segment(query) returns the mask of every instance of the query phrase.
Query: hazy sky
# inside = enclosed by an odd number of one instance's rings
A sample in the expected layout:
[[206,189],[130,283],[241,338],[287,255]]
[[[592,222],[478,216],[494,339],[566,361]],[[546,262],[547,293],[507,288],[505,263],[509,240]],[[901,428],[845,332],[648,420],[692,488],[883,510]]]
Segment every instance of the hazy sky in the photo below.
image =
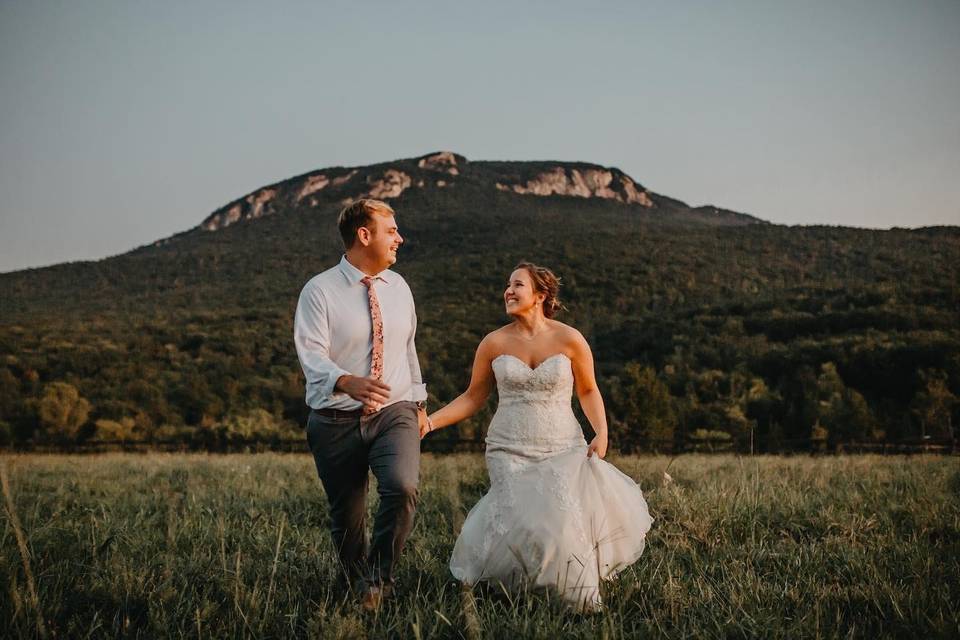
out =
[[0,0],[0,271],[117,254],[196,225],[212,210],[260,186],[320,167],[374,163],[448,148],[472,159],[588,161],[619,167],[649,189],[696,204],[713,204],[787,224],[834,224],[873,227],[960,224],[960,0],[909,0],[608,3],[524,2],[258,3]]

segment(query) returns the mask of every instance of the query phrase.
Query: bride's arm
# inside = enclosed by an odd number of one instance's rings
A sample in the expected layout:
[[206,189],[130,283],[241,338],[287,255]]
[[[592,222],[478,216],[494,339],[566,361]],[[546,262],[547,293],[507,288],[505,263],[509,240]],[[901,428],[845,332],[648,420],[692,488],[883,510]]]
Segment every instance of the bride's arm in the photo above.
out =
[[494,377],[491,364],[494,356],[494,349],[490,336],[486,336],[481,342],[477,349],[473,365],[470,384],[467,390],[450,403],[439,410],[430,415],[429,420],[432,425],[432,431],[456,423],[473,415],[483,407],[493,387]]
[[606,455],[608,444],[608,428],[603,400],[596,382],[593,357],[589,345],[583,336],[577,331],[573,331],[574,337],[571,347],[573,357],[571,358],[577,396],[584,413],[596,435],[590,443],[587,454],[589,458],[594,452],[602,459]]

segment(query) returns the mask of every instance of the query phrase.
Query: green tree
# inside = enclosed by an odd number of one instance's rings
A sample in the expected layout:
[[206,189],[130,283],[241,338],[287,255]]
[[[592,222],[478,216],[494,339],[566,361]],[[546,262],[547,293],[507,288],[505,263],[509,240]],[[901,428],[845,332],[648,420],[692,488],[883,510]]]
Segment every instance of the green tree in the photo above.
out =
[[21,400],[20,381],[5,367],[0,370],[0,419],[10,420],[14,415],[17,408]]
[[91,406],[85,398],[81,397],[77,389],[69,383],[61,382],[54,382],[47,385],[39,402],[38,413],[40,424],[49,435],[61,440],[73,441],[77,439],[81,429],[87,421]]
[[821,367],[821,373],[817,380],[818,402],[818,423],[827,430],[830,446],[836,446],[843,442],[859,440],[873,436],[875,430],[876,422],[864,397],[857,390],[846,387],[833,362],[826,362]]
[[133,418],[125,417],[117,421],[106,419],[100,419],[95,421],[95,432],[94,437],[96,440],[109,441],[127,441],[136,439],[135,428],[136,424]]
[[288,430],[290,425],[277,421],[273,415],[262,409],[255,409],[243,414],[227,416],[220,425],[224,436],[228,439],[250,440],[261,439],[265,440],[278,437]]
[[920,370],[919,375],[921,379],[922,387],[915,395],[911,403],[911,411],[920,424],[922,437],[928,437],[954,440],[954,436],[952,424],[952,411],[957,402],[957,397],[948,389],[946,373],[940,370],[930,369]]
[[614,446],[625,452],[632,452],[652,443],[659,443],[673,440],[677,420],[673,405],[673,399],[666,385],[658,379],[656,373],[652,368],[636,362],[631,362],[624,366],[622,375],[615,379],[611,395],[614,408],[615,418],[611,425],[611,439]]

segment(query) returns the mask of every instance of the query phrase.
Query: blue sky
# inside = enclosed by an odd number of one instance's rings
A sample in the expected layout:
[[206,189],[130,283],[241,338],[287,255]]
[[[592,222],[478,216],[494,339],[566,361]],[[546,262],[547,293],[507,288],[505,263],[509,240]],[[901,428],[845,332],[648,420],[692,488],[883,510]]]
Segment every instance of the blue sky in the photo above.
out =
[[366,164],[449,149],[476,160],[577,159],[620,168],[649,189],[696,204],[715,204],[784,224],[831,224],[880,228],[960,223],[960,1],[844,2],[415,3],[70,2],[3,0],[0,14],[0,271],[113,255],[194,226],[215,208],[262,185],[323,166]]

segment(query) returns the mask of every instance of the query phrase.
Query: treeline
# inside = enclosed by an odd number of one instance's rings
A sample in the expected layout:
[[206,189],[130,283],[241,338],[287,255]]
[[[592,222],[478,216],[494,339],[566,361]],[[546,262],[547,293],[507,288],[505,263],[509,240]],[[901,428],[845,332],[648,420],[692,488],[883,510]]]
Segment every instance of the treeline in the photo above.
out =
[[[564,320],[581,330],[593,347],[615,446],[626,452],[666,446],[681,450],[720,440],[737,449],[778,450],[790,442],[807,441],[827,450],[853,442],[953,441],[960,410],[960,233],[955,229],[886,232],[835,228],[789,228],[770,225],[716,228],[681,220],[660,220],[640,208],[566,198],[538,198],[453,190],[428,200],[414,193],[396,203],[406,241],[397,266],[416,294],[419,317],[418,345],[433,407],[451,400],[467,385],[474,349],[484,334],[505,322],[500,292],[510,269],[521,258],[552,266],[563,279]],[[180,442],[203,449],[235,442],[273,442],[299,437],[306,415],[301,374],[292,343],[292,316],[299,289],[310,276],[339,260],[332,207],[321,212],[296,211],[235,225],[215,233],[192,232],[165,244],[108,260],[0,276],[0,446],[108,441]],[[477,417],[432,438],[481,438],[495,406],[495,398]]]
[[[798,439],[814,440],[829,448],[848,442],[895,442],[924,438],[945,442],[955,437],[960,349],[949,331],[928,329],[900,332],[828,333],[782,341],[781,334],[804,336],[801,326],[792,332],[779,320],[777,340],[748,328],[760,322],[751,316],[719,315],[715,309],[683,319],[624,319],[618,331],[586,333],[596,351],[600,385],[606,399],[613,441],[623,451],[638,451],[671,443],[674,449],[725,438],[738,449],[777,450]],[[59,320],[42,326],[3,326],[0,340],[6,359],[0,370],[0,445],[67,444],[88,441],[181,441],[197,447],[219,447],[234,441],[270,441],[298,437],[306,416],[302,376],[291,345],[289,315],[246,313],[236,316],[199,315],[127,322],[99,322],[72,328]],[[459,334],[421,321],[420,352],[434,407],[455,397],[467,383],[472,352],[484,332],[464,328]],[[480,416],[436,438],[480,437],[495,405],[493,401]],[[923,322],[901,310],[906,322]],[[591,324],[568,317],[575,326]]]

